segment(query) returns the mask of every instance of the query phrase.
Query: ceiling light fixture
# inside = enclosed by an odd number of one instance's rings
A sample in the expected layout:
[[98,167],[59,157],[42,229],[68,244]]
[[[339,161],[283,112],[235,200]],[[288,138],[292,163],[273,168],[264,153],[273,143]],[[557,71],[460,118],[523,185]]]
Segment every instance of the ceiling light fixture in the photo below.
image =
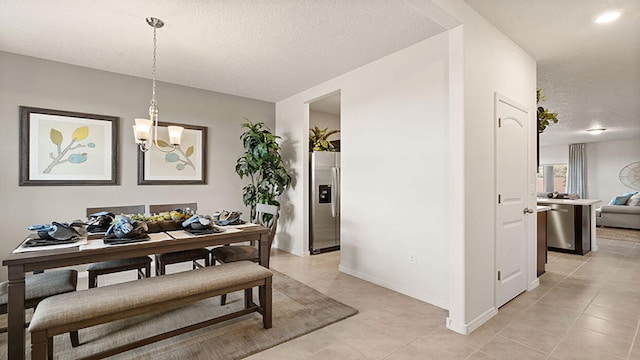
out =
[[592,135],[598,135],[602,133],[607,130],[604,128],[595,128],[586,130],[588,132]]
[[166,153],[174,151],[180,144],[183,127],[177,126],[168,126],[169,138],[169,145],[164,141],[158,139],[158,110],[156,98],[156,68],[157,38],[156,33],[158,29],[164,26],[164,21],[153,17],[150,17],[145,20],[153,29],[153,56],[152,79],[152,98],[150,102],[149,113],[149,119],[135,119],[135,124],[133,127],[136,144],[138,144],[140,151],[147,152],[153,144],[161,151]]
[[616,20],[621,16],[621,12],[619,11],[610,11],[604,13],[600,15],[595,18],[594,22],[599,24],[603,24],[612,22]]

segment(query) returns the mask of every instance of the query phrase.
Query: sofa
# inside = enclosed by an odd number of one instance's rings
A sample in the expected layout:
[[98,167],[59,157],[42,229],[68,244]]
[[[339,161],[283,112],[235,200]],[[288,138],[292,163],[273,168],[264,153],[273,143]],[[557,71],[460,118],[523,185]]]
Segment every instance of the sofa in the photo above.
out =
[[640,230],[640,194],[635,192],[633,193],[628,193],[615,197],[608,205],[604,205],[596,210],[596,225],[599,226],[624,228]]

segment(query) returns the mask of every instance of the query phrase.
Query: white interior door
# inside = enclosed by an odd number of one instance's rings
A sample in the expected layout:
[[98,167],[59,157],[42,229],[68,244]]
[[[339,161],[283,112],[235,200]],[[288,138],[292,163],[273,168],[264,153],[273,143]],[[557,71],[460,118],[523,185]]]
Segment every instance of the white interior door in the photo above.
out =
[[500,307],[527,289],[527,230],[525,218],[527,207],[527,133],[529,114],[525,107],[521,106],[502,96],[496,94],[496,188],[497,192],[496,223],[496,306]]

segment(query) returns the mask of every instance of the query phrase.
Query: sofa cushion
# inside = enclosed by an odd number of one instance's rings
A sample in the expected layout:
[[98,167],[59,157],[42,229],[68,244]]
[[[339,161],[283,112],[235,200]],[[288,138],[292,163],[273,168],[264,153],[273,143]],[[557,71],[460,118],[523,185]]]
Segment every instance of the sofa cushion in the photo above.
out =
[[630,206],[640,206],[640,193],[634,195],[628,200],[627,205]]
[[614,197],[610,202],[609,205],[626,205],[627,201],[635,194],[622,194],[624,195],[619,195]]

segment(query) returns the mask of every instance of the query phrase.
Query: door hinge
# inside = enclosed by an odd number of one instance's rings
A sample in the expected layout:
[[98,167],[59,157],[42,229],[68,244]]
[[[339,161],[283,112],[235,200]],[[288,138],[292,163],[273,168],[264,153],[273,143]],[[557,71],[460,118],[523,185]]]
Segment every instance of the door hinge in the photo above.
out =
[[498,276],[497,274],[498,280],[499,282],[501,279],[501,273],[502,272],[498,271]]
[[498,204],[501,204],[501,194],[498,194]]
[[501,118],[498,118],[498,126],[500,129],[501,125]]

